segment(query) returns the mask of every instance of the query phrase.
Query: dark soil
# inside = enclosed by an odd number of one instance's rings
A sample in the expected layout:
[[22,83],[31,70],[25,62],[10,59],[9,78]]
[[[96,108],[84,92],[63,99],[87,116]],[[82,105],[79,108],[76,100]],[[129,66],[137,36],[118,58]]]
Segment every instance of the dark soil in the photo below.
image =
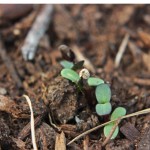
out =
[[[59,63],[62,58],[61,54],[58,48],[61,44],[66,44],[72,49],[78,49],[90,62],[94,66],[95,72],[90,71],[92,75],[101,78],[110,84],[112,95],[111,102],[114,110],[117,106],[122,106],[126,108],[128,114],[145,109],[150,107],[150,21],[150,5],[55,5],[51,22],[46,33],[40,42],[34,60],[30,61],[25,61],[22,56],[21,50],[24,40],[34,21],[41,10],[42,5],[29,5],[25,9],[21,9],[22,5],[18,6],[14,5],[9,6],[5,5],[0,5],[0,149],[5,150],[32,150],[32,144],[30,130],[30,109],[25,99],[22,95],[27,94],[31,100],[34,112],[36,132],[36,139],[39,150],[43,150],[54,149],[57,133],[60,133],[60,128],[65,134],[67,143],[75,137],[85,131],[105,122],[105,119],[98,116],[95,111],[96,100],[93,93],[93,89],[86,89],[84,93],[80,92],[74,84],[60,76],[60,72],[62,68]],[[67,147],[68,150],[86,150],[86,146],[91,150],[99,149],[114,150],[132,150],[136,149],[141,150],[150,150],[150,114],[124,119],[119,125],[122,129],[116,139],[111,141],[102,148],[102,144],[105,138],[103,134],[103,130],[99,129],[76,141]],[[122,41],[127,33],[129,37],[128,43],[118,67],[115,67],[115,59]],[[137,136],[128,137],[127,130],[133,128],[133,134],[138,132]],[[48,119],[50,114],[52,122]],[[126,124],[132,124],[128,128]]]

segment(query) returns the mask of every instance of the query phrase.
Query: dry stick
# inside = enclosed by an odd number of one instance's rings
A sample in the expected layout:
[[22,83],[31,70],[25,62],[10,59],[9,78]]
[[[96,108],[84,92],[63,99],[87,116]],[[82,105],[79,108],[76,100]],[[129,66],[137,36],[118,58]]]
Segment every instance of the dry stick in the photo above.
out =
[[[75,141],[88,134],[106,125],[113,122],[117,121],[119,119],[114,119],[116,120],[109,121],[100,125],[97,126],[89,130],[84,132],[76,137],[67,144],[68,145],[69,145]],[[135,116],[145,114],[150,113],[150,108],[146,109],[145,109],[141,111],[140,111],[127,115],[123,116],[119,118],[121,122],[122,118],[123,119]]]
[[133,82],[140,85],[145,86],[150,86],[150,79],[145,79],[137,78],[133,78]]
[[111,130],[110,134],[109,134],[102,144],[102,146],[105,146],[109,141],[116,129],[120,121],[120,119],[118,119],[115,124]]
[[134,59],[138,59],[136,58],[140,56],[143,55],[143,53],[141,49],[137,46],[136,46],[134,42],[129,41],[128,44],[129,48],[131,52],[134,57]]
[[30,109],[31,115],[31,120],[30,118],[31,124],[31,134],[32,138],[33,148],[34,150],[38,150],[37,147],[35,134],[34,121],[34,116],[32,106],[31,101],[27,95],[23,95],[26,99],[28,103]]
[[30,60],[34,59],[35,54],[37,49],[38,44],[40,40],[46,31],[51,20],[51,16],[53,11],[53,5],[47,4],[49,5],[45,5],[43,9],[36,19],[26,38],[24,44],[21,49],[22,51],[23,58],[26,60]]
[[80,52],[78,47],[74,45],[72,48],[72,50],[75,54],[78,62],[79,61],[84,60],[84,66],[88,69],[94,73],[96,72],[94,67],[90,61],[89,59],[88,59]]
[[122,57],[125,51],[126,47],[128,43],[129,38],[129,34],[127,33],[124,38],[120,46],[117,54],[115,60],[115,67],[118,68]]
[[0,41],[0,53],[1,57],[7,68],[14,81],[16,82],[18,88],[19,88],[23,87],[22,83],[17,73],[11,60],[9,56],[7,55],[6,50],[4,47],[4,46],[1,40]]
[[138,78],[134,77],[134,78],[129,77],[125,77],[126,82],[127,81],[130,81],[131,83],[131,79],[133,83],[134,82],[136,84],[143,86],[150,86],[150,79],[146,79]]

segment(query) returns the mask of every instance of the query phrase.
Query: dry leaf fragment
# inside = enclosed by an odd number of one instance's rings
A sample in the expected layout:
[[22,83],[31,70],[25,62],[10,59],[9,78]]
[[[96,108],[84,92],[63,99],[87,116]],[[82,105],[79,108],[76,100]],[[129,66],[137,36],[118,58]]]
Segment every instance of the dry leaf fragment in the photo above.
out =
[[138,34],[140,38],[145,45],[146,46],[150,48],[150,34],[140,30],[139,32],[138,30]]
[[21,149],[22,150],[27,150],[25,147],[25,141],[24,143],[21,139],[13,138],[12,136],[12,140],[16,143],[17,147]]
[[56,150],[66,150],[66,140],[64,132],[60,132],[62,133],[56,135],[55,149]]
[[8,97],[1,95],[0,96],[0,111],[4,111],[10,114],[12,114],[13,117],[17,117],[18,119],[19,115],[20,113],[21,115],[21,113],[17,104],[12,100]]

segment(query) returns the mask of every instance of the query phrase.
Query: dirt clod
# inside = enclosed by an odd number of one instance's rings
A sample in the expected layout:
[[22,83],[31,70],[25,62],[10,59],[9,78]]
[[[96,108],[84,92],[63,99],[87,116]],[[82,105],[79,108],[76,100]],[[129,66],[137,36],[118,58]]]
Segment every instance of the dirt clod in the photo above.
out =
[[49,106],[51,111],[54,116],[53,116],[56,120],[58,119],[61,123],[65,123],[74,117],[78,108],[77,107],[77,103],[78,105],[77,99],[78,91],[75,85],[66,79],[63,78],[59,76],[57,77],[49,83],[48,89],[47,96],[46,95],[48,102],[49,100]]

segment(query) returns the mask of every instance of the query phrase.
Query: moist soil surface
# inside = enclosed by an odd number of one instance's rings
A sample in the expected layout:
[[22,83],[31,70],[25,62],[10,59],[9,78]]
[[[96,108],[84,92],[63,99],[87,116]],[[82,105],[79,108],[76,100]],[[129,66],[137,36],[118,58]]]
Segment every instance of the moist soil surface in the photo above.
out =
[[[93,87],[80,92],[75,84],[59,75],[62,69],[60,62],[63,59],[58,47],[63,44],[68,45],[75,53],[75,61],[80,61],[80,55],[82,55],[90,62],[85,67],[89,69],[91,75],[99,77],[109,84],[112,92],[111,101],[113,111],[118,106],[125,107],[128,114],[145,109],[150,107],[150,12],[150,5],[110,5],[53,5],[53,10],[48,29],[38,44],[38,47],[34,59],[31,61],[24,60],[21,51],[26,36],[44,6],[42,5],[27,5],[26,9],[23,5],[0,5],[0,150],[29,150],[33,149],[31,137],[30,118],[30,110],[27,102],[23,95],[26,94],[31,100],[34,114],[36,143],[39,150],[55,149],[55,143],[60,145],[61,150],[62,143],[56,142],[57,137],[62,131],[66,138],[66,144],[78,135],[88,130],[109,120],[109,116],[105,117],[98,116],[95,111],[96,100]],[[150,150],[150,114],[146,114],[124,119],[119,125],[120,131],[116,139],[108,141],[106,145],[102,146],[105,139],[103,132],[103,127],[82,137],[66,147],[69,150],[98,150],[102,149],[111,150]],[[119,62],[115,61],[122,48],[124,51]]]

